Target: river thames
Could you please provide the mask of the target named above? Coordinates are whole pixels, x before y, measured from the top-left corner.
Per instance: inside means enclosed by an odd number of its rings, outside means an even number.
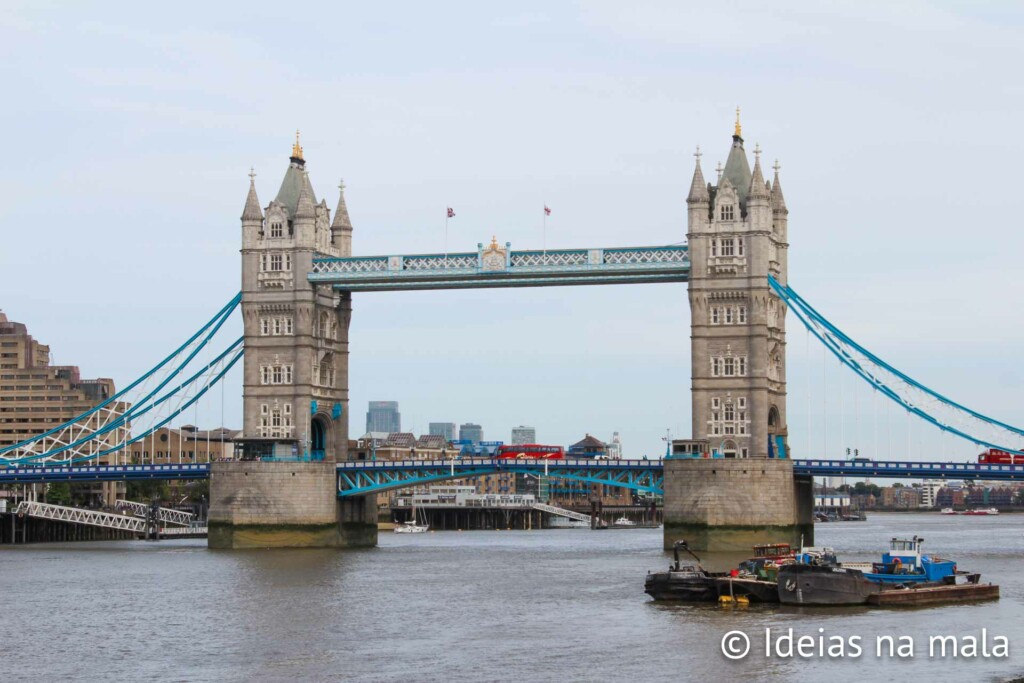
[[[7,547],[0,551],[3,680],[294,681],[747,681],[868,681],[872,680],[1003,681],[1024,675],[1024,589],[1021,585],[1024,515],[969,518],[925,514],[875,514],[866,522],[818,524],[818,544],[834,546],[842,559],[871,560],[881,553],[890,536],[924,536],[926,551],[947,557],[1003,586],[999,602],[915,609],[753,607],[746,609],[653,603],[642,591],[646,571],[667,568],[671,554],[660,551],[660,529],[440,532],[408,537],[381,531],[379,548],[360,551],[208,551],[204,541],[113,542]],[[777,637],[792,627],[794,635],[860,637],[860,657],[811,657],[765,657],[765,629]],[[975,657],[929,656],[928,638],[938,635],[981,637],[984,628],[990,645],[995,635],[1010,639],[1010,657]],[[735,662],[722,655],[722,636],[737,629],[752,639],[750,654]],[[913,656],[876,656],[878,635],[911,637]],[[705,566],[718,568],[734,558],[705,557]]]

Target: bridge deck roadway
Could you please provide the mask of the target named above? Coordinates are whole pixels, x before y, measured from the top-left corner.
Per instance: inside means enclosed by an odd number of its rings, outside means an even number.
[[[653,491],[661,486],[662,460],[522,460],[477,458],[471,459],[424,461],[352,461],[338,463],[339,495],[357,495],[437,480],[474,476],[504,471],[519,471],[550,476],[586,477],[595,482]],[[1024,465],[887,461],[855,462],[840,460],[800,459],[794,461],[794,473],[817,476],[1006,481],[1024,480]],[[209,464],[50,466],[27,466],[0,468],[0,485],[64,481],[177,480],[209,478]],[[361,480],[365,486],[351,486]],[[651,481],[659,482],[657,488],[651,485]]]

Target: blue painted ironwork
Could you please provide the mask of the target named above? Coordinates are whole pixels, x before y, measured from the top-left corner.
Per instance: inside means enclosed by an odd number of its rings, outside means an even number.
[[[184,413],[225,376],[239,360],[243,359],[244,351],[241,347],[243,338],[239,338],[235,343],[191,378],[144,410],[136,413],[136,417],[143,414],[168,399],[175,396],[177,392],[190,384],[204,372],[226,358],[231,353],[235,354],[226,361],[225,365],[213,378],[202,386],[195,394],[167,416],[152,426],[147,430],[122,443],[98,452],[89,456],[70,458],[65,462],[72,463],[87,462],[109,454],[123,451],[129,446],[145,439],[167,425],[175,418]]]
[[[546,460],[482,458],[464,458],[454,460],[408,461],[357,461],[337,463],[339,497],[357,496],[400,488],[420,486],[436,482],[506,472],[571,480],[593,484],[621,487],[661,495],[663,488],[663,469],[660,461],[636,460],[603,460],[581,459]]]
[[[808,475],[926,479],[981,480],[1003,481],[1024,480],[1024,465],[1004,465],[975,463],[876,461],[859,461],[802,459],[793,461],[795,473]]]
[[[655,282],[685,282],[689,279],[690,263],[687,245],[536,251],[515,251],[492,244],[488,250],[481,245],[478,252],[338,258],[317,258],[313,260],[313,271],[307,275],[310,282],[333,285],[336,289],[348,291],[373,291],[542,286],[561,285],[646,283]],[[495,260],[484,257],[492,252],[496,255]]]
[[[916,381],[873,354],[837,328],[792,289],[769,276],[769,284],[776,293],[789,307],[808,330],[841,362],[874,388],[909,412],[916,415],[941,430],[980,445],[1003,450],[1016,454],[1024,454],[1020,445],[1007,442],[1024,436],[1024,430],[971,410]],[[915,391],[921,392],[914,400],[900,393],[900,384],[906,387],[905,393]],[[933,402],[931,406],[917,405],[916,398]],[[946,409],[945,418],[939,416],[935,408]],[[959,427],[949,423],[958,420],[962,423]],[[991,434],[995,434],[1001,441],[993,441]],[[979,430],[988,430],[990,434],[983,435]],[[894,379],[886,380],[886,375]]]
[[[506,472],[523,473],[633,489],[661,495],[663,491],[663,469],[661,460],[586,461],[582,459],[561,462],[533,460],[471,458],[454,460],[454,474],[451,461],[350,461],[337,464],[339,497],[363,495],[391,489],[425,485],[434,482]],[[1007,465],[945,462],[859,461],[805,459],[793,461],[795,473],[799,475],[926,479],[1008,481],[1024,481],[1024,465]],[[166,480],[208,478],[210,465],[204,463],[191,464],[134,465],[36,466],[0,467],[0,484],[35,483],[53,481],[115,481],[139,479]]]
[[[198,345],[152,390],[116,419],[83,437],[55,449],[19,457],[0,457],[0,465],[51,458],[125,425],[145,411],[143,407],[173,379],[187,367],[203,347],[209,343],[238,306],[242,295],[238,294],[182,345],[155,366],[125,388],[111,397],[63,424],[15,444],[0,449],[0,455],[30,449],[32,445],[74,427],[102,409],[125,397],[127,393],[163,368],[186,349],[202,337]],[[195,376],[178,387],[176,391],[195,378]]]
[[[209,464],[203,463],[190,464],[132,465],[48,466],[24,466],[0,468],[0,484],[12,484],[69,481],[73,482],[92,481],[159,480],[182,480],[205,479],[209,477]]]

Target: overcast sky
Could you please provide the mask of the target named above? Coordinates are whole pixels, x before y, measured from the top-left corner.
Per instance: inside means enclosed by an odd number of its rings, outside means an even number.
[[[469,252],[494,235],[518,248],[540,247],[542,205],[549,205],[548,248],[672,244],[686,239],[685,199],[699,143],[707,176],[728,151],[735,107],[740,104],[748,150],[759,142],[769,163],[778,157],[790,215],[790,283],[856,339],[913,376],[981,411],[1022,424],[1021,200],[1022,12],[1011,3],[836,3],[520,2],[502,11],[491,3],[244,3],[63,3],[6,1],[0,9],[0,66],[5,96],[0,112],[6,161],[0,168],[0,308],[53,350],[55,360],[125,385],[189,335],[239,289],[239,221],[252,165],[264,207],[278,191],[296,127],[301,129],[311,182],[334,210],[339,177],[346,181],[355,256],[442,250],[444,208],[455,207],[448,247]],[[605,440],[619,430],[628,455],[658,454],[666,431],[689,437],[689,312],[684,284],[603,287],[357,294],[351,328],[351,432],[362,434],[368,400],[398,400],[406,430],[426,433],[428,421],[479,422],[488,439],[508,441],[511,426],[534,425],[542,442],[569,444],[590,432]],[[852,393],[844,395],[846,421],[822,430],[821,390],[806,383],[822,375],[822,359],[790,316],[790,437],[797,456],[839,453],[845,442],[887,456],[865,413],[851,414]],[[240,378],[227,389],[227,424],[240,425]],[[218,400],[199,416],[203,427],[220,421]],[[831,394],[838,397],[838,370],[828,368]]]

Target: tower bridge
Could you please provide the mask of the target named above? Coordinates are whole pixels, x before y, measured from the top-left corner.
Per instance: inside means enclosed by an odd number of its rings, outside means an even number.
[[[926,462],[854,462],[792,458],[787,421],[786,318],[789,311],[847,368],[884,397],[938,429],[971,442],[1023,455],[1024,431],[956,403],[892,367],[852,339],[795,292],[788,283],[788,211],[776,162],[772,179],[766,179],[757,147],[751,169],[738,119],[726,159],[713,184],[704,179],[699,148],[687,198],[687,232],[679,244],[546,250],[515,250],[494,238],[469,252],[352,256],[353,231],[342,184],[333,216],[325,200],[317,200],[297,137],[276,198],[261,207],[253,173],[242,213],[242,292],[178,349],[126,389],[77,419],[0,451],[0,482],[210,478],[209,546],[213,547],[374,546],[377,538],[375,493],[393,488],[509,470],[629,488],[664,495],[664,544],[686,537],[693,547],[711,549],[748,548],[754,542],[813,540],[812,479],[821,475],[1010,480],[1024,477],[1024,466]],[[687,283],[691,333],[691,438],[672,443],[678,454],[715,454],[721,457],[675,457],[660,461],[517,461],[485,459],[393,462],[358,461],[348,452],[349,336],[353,296],[360,292],[645,283]],[[243,460],[199,465],[96,464],[99,458],[120,455],[127,464],[127,449],[189,409],[241,358],[243,362]],[[194,373],[191,365],[236,308],[241,311],[244,335]],[[110,409],[131,389],[141,396],[125,409]]]
[[[769,284],[769,278],[787,283],[788,215],[777,168],[772,182],[765,180],[758,147],[751,170],[738,118],[726,163],[715,185],[704,181],[699,150],[688,198],[688,232],[676,245],[517,251],[495,239],[471,252],[441,254],[352,256],[353,231],[342,186],[332,220],[326,201],[317,201],[297,137],[278,195],[263,209],[252,177],[242,216],[242,314],[244,325],[244,450],[251,459],[273,459],[297,452],[308,453],[310,461],[284,471],[264,462],[215,463],[211,469],[210,544],[232,547],[273,543],[279,527],[290,528],[287,543],[363,545],[376,543],[376,509],[368,496],[335,496],[324,488],[334,463],[348,460],[348,339],[353,294],[368,291],[687,282],[691,313],[692,419],[694,439],[715,438],[726,458],[764,460],[755,468],[670,460],[665,466],[665,544],[684,536],[712,544],[748,546],[753,535],[774,534],[788,541],[810,536],[812,520],[797,497],[811,498],[809,480],[795,476],[788,455],[785,396],[785,305]],[[287,510],[263,504],[258,511],[249,501],[292,500]],[[732,508],[728,523],[720,522],[725,508]]]

